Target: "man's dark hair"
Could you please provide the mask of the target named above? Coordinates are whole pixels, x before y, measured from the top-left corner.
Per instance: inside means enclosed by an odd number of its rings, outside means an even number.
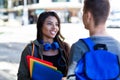
[[[110,5],[109,0],[85,0],[84,3],[84,10],[83,8],[84,13],[88,11],[90,11],[92,13],[95,23],[95,25],[97,25],[101,23],[105,23],[109,14],[110,9]]]

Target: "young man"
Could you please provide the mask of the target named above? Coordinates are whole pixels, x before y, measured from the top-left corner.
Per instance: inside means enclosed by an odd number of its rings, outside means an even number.
[[[84,0],[83,15],[83,21],[85,29],[89,30],[89,33],[90,37],[95,44],[99,43],[100,44],[105,44],[107,47],[108,51],[113,52],[111,53],[115,53],[117,54],[119,59],[120,59],[120,43],[109,35],[107,33],[105,29],[106,28],[105,24],[109,14],[110,8],[109,0]],[[86,45],[80,40],[77,41],[77,42],[72,45],[70,55],[71,56],[70,59],[70,63],[68,72],[68,76],[69,76],[76,73],[74,73],[74,72],[78,61],[82,58],[83,54],[88,51],[88,49]],[[72,77],[68,78],[71,80],[75,80],[75,76],[74,78]]]

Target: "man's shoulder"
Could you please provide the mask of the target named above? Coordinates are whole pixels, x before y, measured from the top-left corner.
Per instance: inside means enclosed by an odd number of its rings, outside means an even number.
[[[72,48],[80,49],[81,50],[85,50],[86,51],[87,50],[87,46],[86,45],[83,41],[84,40],[80,40],[84,38],[80,38],[79,40],[72,44]]]
[[[84,42],[80,39],[77,40],[77,41],[72,44],[73,45],[79,45],[83,43]]]

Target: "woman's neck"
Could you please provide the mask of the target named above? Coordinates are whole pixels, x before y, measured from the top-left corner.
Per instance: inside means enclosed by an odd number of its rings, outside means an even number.
[[[47,43],[45,42],[53,43],[53,39],[43,39],[44,42]]]

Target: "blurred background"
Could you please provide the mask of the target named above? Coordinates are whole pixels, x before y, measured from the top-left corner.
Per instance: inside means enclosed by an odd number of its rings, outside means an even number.
[[[82,7],[83,0],[0,0],[0,12],[1,20],[5,21],[3,22],[15,21],[20,25],[32,24],[36,23],[38,15],[42,12],[44,11],[51,10],[56,10],[56,11],[60,17],[61,18],[61,22],[64,23],[79,22],[80,16],[81,18],[81,14],[80,10]],[[4,26],[4,23],[3,24]]]
[[[61,20],[61,32],[64,37],[65,37],[65,41],[69,43],[70,46],[80,38],[84,38],[89,36],[87,30],[85,30],[82,21],[82,13],[83,1],[85,0],[0,0],[0,80],[17,80],[17,72],[19,64],[21,54],[26,45],[31,41],[35,40],[36,38],[36,25],[37,19],[40,13],[44,11],[52,10],[56,11],[59,16]],[[119,0],[110,0],[111,7],[110,12],[106,25],[107,31],[108,33],[119,41],[120,41],[120,9]]]

